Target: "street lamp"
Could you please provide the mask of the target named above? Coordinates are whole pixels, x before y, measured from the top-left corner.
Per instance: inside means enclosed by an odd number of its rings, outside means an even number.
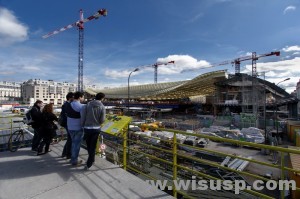
[[[130,77],[133,72],[139,71],[139,68],[137,68],[132,71],[130,73],[128,77],[128,102],[127,102],[128,107],[127,111],[128,109],[128,116],[130,116]],[[130,152],[129,141],[129,123],[128,123],[127,138],[127,145],[128,151],[127,149],[128,153],[127,157],[127,161],[129,164],[129,159],[130,161],[129,156]]]
[[[275,88],[275,94],[274,99],[275,97],[276,104],[274,104],[275,106],[274,121],[274,125],[275,123],[274,127],[276,125],[276,136],[278,133],[278,126],[277,113],[278,105],[276,99],[276,95],[277,93]],[[278,84],[279,84],[286,81],[290,80],[290,78],[287,78],[277,83],[276,86],[278,86]],[[276,118],[276,122],[275,120]]]
[[[129,115],[130,107],[130,101],[129,103],[130,99],[130,77],[133,72],[139,71],[139,68],[137,68],[132,71],[130,73],[128,77],[128,113]]]

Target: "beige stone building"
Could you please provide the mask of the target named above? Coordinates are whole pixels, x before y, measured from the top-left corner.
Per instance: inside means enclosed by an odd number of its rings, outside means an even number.
[[[3,103],[11,101],[19,101],[21,96],[21,84],[16,82],[14,82],[0,81],[0,103]]]
[[[72,83],[64,82],[55,82],[51,80],[30,79],[22,84],[21,87],[21,95],[23,99],[23,102],[27,104],[32,104],[38,99],[44,102],[45,103],[52,103],[55,105],[62,105],[65,100],[65,97],[68,92],[75,92],[77,87],[76,88],[76,84]]]
[[[77,84],[66,82],[56,82],[52,80],[30,79],[22,84],[21,85],[21,96],[25,104],[30,104],[32,105],[36,100],[40,100],[44,102],[45,103],[52,103],[59,106],[63,104],[63,103],[66,99],[65,96],[66,96],[68,92],[76,92],[77,90]],[[94,85],[84,85],[84,90],[88,88],[92,89],[96,89],[98,87]]]

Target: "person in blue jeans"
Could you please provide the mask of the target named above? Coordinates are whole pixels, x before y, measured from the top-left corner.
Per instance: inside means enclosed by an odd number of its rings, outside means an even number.
[[[84,130],[87,148],[88,154],[88,159],[86,163],[85,169],[87,170],[91,167],[95,160],[95,155],[96,147],[99,135],[101,131],[101,125],[104,124],[106,111],[104,106],[101,101],[105,98],[105,94],[101,93],[99,93],[95,96],[95,100],[89,102],[86,106],[82,108],[81,115],[81,125],[83,126]]]
[[[70,161],[72,165],[77,166],[81,164],[83,160],[78,160],[82,138],[83,138],[83,130],[81,124],[81,117],[80,113],[84,105],[80,103],[84,100],[84,94],[81,92],[75,92],[73,101],[67,106],[66,105],[67,123],[68,131],[71,137],[72,143],[71,157],[71,161]]]

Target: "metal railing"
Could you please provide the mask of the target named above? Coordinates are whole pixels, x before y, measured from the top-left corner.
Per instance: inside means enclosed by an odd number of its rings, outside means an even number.
[[[215,155],[216,157],[231,158],[247,161],[254,164],[277,170],[282,181],[288,178],[287,172],[296,173],[300,173],[300,170],[294,169],[287,165],[285,159],[290,154],[296,154],[300,155],[300,151],[295,149],[272,146],[267,145],[210,136],[202,134],[187,133],[187,132],[170,129],[156,129],[156,130],[172,132],[172,135],[167,138],[163,137],[148,136],[143,133],[138,134],[132,132],[128,133],[128,128],[125,128],[118,136],[104,133],[103,139],[108,148],[104,151],[98,150],[98,153],[104,156],[104,152],[107,160],[119,165],[125,169],[138,175],[144,179],[159,180],[167,179],[169,184],[173,187],[172,194],[175,198],[180,194],[187,198],[193,198],[189,193],[183,190],[177,190],[173,180],[182,179],[191,179],[191,176],[195,176],[199,179],[216,180],[224,180],[219,176],[213,175],[204,169],[200,169],[190,165],[202,165],[208,168],[216,168],[226,172],[233,173],[243,177],[262,180],[266,182],[271,179],[251,171],[239,171],[232,168],[221,165],[219,161],[210,160],[205,158],[200,158],[185,150],[184,148],[194,152],[201,152]],[[259,159],[240,156],[237,154],[227,153],[223,151],[184,144],[179,140],[183,136],[192,136],[212,140],[215,142],[227,143],[241,147],[251,147],[257,149],[262,149],[272,151],[275,155],[277,161],[270,162]],[[0,121],[1,126],[7,126],[0,129],[1,133],[5,130],[6,134],[1,134],[0,138],[9,137],[17,127],[13,125],[13,118],[8,118],[6,122]],[[244,192],[260,198],[275,198],[276,196],[267,193],[254,190],[246,190]],[[280,190],[280,198],[285,198],[285,190]],[[156,175],[158,170],[164,175]],[[295,190],[300,191],[298,187]]]
[[[16,115],[7,117],[3,116],[0,116],[0,151],[4,151],[8,150],[8,145],[7,145],[9,138],[12,134],[15,131],[21,128],[20,123],[14,123],[14,121],[18,121],[23,120],[23,117],[20,115]],[[28,128],[30,128],[29,125]]]
[[[167,139],[139,134],[129,133],[129,140],[127,130],[124,130],[121,136],[117,137],[113,135],[108,135],[104,136],[104,142],[108,147],[106,151],[106,159],[110,161],[118,164],[127,170],[147,179],[154,180],[159,180],[168,179],[168,184],[173,186],[173,196],[176,197],[180,194],[188,198],[194,198],[188,192],[181,190],[176,190],[174,180],[181,179],[190,179],[191,175],[195,176],[200,179],[225,180],[217,176],[213,175],[200,169],[196,169],[187,163],[206,165],[208,167],[217,168],[225,172],[236,174],[240,176],[264,181],[265,182],[271,180],[263,175],[248,171],[239,171],[222,165],[218,162],[201,158],[185,152],[181,149],[185,147],[196,152],[202,152],[216,155],[222,157],[236,158],[240,160],[249,161],[249,163],[258,165],[274,169],[279,172],[281,181],[288,178],[287,172],[291,172],[300,173],[300,170],[294,169],[287,166],[285,159],[288,154],[300,154],[299,150],[287,148],[271,146],[267,145],[216,137],[200,134],[189,133],[181,131],[169,129],[155,129],[158,130],[172,132],[174,136]],[[256,149],[262,149],[272,151],[278,158],[276,162],[272,162],[264,161],[253,158],[239,156],[238,154],[232,154],[212,149],[202,148],[185,144],[179,142],[179,137],[184,136],[194,136],[198,138],[203,138],[223,143],[227,143],[241,147],[250,147]],[[249,190],[245,189],[243,192],[259,198],[278,198],[265,192],[257,191],[253,189]],[[160,170],[166,177],[159,176],[151,170]],[[280,198],[285,198],[285,190],[280,190]],[[101,154],[104,151],[97,151]],[[300,190],[297,186],[296,191]]]

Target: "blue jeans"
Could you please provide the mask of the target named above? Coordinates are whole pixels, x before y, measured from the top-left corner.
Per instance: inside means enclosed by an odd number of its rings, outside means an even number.
[[[69,133],[71,137],[72,142],[71,163],[73,164],[77,164],[79,154],[81,143],[83,136],[83,130],[81,129],[79,130],[69,130]]]

